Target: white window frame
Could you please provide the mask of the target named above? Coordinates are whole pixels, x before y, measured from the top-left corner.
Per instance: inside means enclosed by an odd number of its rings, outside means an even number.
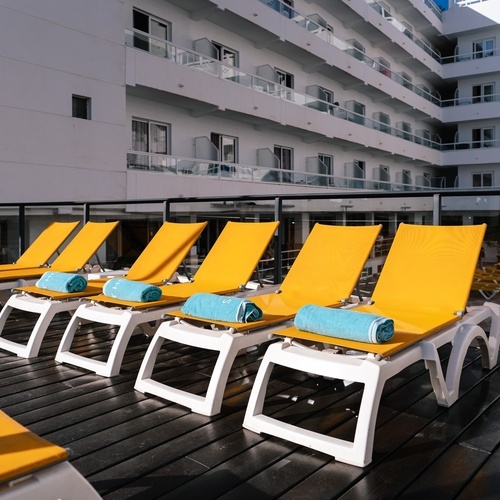
[[[494,171],[487,171],[483,172],[473,172],[472,175],[472,187],[492,187],[495,185],[494,182]],[[489,177],[491,179],[490,183],[485,183],[484,181],[485,177]],[[479,184],[475,184],[475,179],[479,179]]]
[[[473,58],[476,59],[488,57],[495,55],[495,46],[496,46],[494,38],[489,38],[480,40],[473,42],[472,47],[473,45]]]

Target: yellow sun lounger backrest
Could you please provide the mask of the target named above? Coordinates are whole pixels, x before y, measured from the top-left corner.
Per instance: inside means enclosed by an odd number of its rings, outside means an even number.
[[[0,483],[17,478],[28,473],[67,459],[68,455],[67,451],[60,447],[49,442],[33,433],[12,419],[0,410]]]
[[[87,222],[83,228],[79,231],[57,258],[53,262],[50,269],[54,271],[70,272],[83,268],[118,224],[118,222]]]
[[[486,228],[486,224],[465,226],[432,226],[410,225],[401,223],[399,227],[371,299],[377,307],[403,311],[412,311],[421,314],[428,312],[464,312]]]
[[[35,267],[43,265],[47,262],[80,223],[76,221],[74,222],[53,222],[33,241],[12,267],[12,268],[29,267]],[[8,269],[11,267],[0,266],[0,269]]]
[[[261,257],[269,243],[278,226],[279,222],[235,222],[229,221],[224,228],[194,276],[194,283],[201,288],[223,290],[231,290],[235,288],[234,284],[245,285],[251,277]]]
[[[207,224],[206,222],[194,223],[179,223],[165,222],[160,228],[130,268],[127,274],[127,279],[152,283],[159,283],[171,277],[179,267],[187,253],[194,244]]]
[[[336,226],[315,224],[283,282],[280,287],[281,293],[296,297],[302,303],[329,304],[349,298],[356,285],[370,252],[381,229],[381,225],[373,226]]]

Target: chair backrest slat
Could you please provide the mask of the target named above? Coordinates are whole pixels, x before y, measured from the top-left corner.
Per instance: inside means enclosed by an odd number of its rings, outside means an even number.
[[[16,267],[34,267],[46,264],[52,256],[75,229],[78,225],[79,221],[73,222],[53,222],[45,229],[40,234],[29,246],[16,262]]]
[[[368,257],[382,226],[332,226],[317,223],[313,228],[280,287],[282,294],[293,294],[297,299],[302,298],[304,303],[313,303],[317,305],[329,304],[349,298],[355,287]]]
[[[165,222],[160,228],[130,268],[127,274],[127,278],[131,280],[144,281],[153,284],[159,283],[170,278],[180,266],[187,253],[196,241],[207,224],[206,222],[194,223],[179,223]]]
[[[433,226],[411,225],[402,223],[399,227],[372,296],[375,305],[381,307],[389,307],[393,310],[425,312],[432,311],[450,312],[465,311],[466,304],[486,229],[486,224],[463,226]]]
[[[85,225],[68,244],[61,253],[54,261],[51,266],[51,270],[56,271],[69,272],[76,271],[83,268],[118,224],[118,222],[87,222]]]
[[[251,277],[278,226],[278,222],[237,222],[229,221],[219,236],[195,274],[194,281],[200,288],[219,290],[232,289],[239,285],[245,285]]]

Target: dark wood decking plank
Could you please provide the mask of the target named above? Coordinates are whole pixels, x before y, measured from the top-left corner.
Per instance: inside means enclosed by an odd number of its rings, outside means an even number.
[[[463,489],[457,497],[457,500],[479,499],[484,500],[495,500],[499,497],[500,485],[499,471],[500,469],[500,447],[497,447],[493,454],[490,457],[483,466],[471,480],[471,481],[464,485]]]
[[[359,498],[359,495],[374,495],[390,499],[395,492],[404,491],[423,471],[452,445],[463,431],[472,423],[479,413],[485,410],[498,395],[496,390],[490,389],[486,394],[483,388],[483,384],[479,384],[474,387],[449,409],[444,408],[437,410],[435,418],[431,418],[428,424],[419,432],[412,436],[400,447],[373,468],[367,476],[349,490],[342,498]],[[500,371],[496,370],[488,376],[491,376],[491,386],[500,383]],[[375,436],[376,444],[381,438],[380,431]],[[418,412],[422,408],[416,408]]]

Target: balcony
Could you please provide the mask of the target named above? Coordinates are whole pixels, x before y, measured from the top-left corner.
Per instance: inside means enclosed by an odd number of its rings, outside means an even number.
[[[231,110],[239,113],[239,119],[251,124],[273,122],[273,126],[287,126],[297,130],[306,137],[324,137],[326,130],[331,129],[336,120],[343,120],[354,124],[336,128],[335,141],[351,143],[356,132],[352,127],[360,125],[377,132],[367,134],[366,147],[389,152],[396,155],[409,156],[428,163],[439,163],[439,155],[429,153],[429,148],[439,152],[441,146],[439,141],[430,141],[423,149],[419,139],[409,133],[401,137],[414,144],[409,148],[405,145],[395,146],[397,141],[386,142],[386,132],[394,138],[402,136],[397,130],[341,107],[335,107],[330,103],[286,87],[263,77],[247,73],[204,55],[132,30],[127,30],[127,64],[135,70],[128,73],[127,84],[129,93],[147,97],[148,88],[157,89],[167,93],[161,99],[166,102],[191,109],[194,114],[216,113]],[[292,110],[286,113],[280,112],[283,105],[291,105],[309,108],[307,113],[297,113]],[[137,36],[141,42],[148,41],[148,47],[154,47],[153,53],[134,48],[137,43]],[[208,85],[213,89],[204,101],[197,101],[196,97],[205,91]],[[173,71],[166,65],[162,67],[161,59],[185,69]],[[242,99],[242,86],[253,93],[252,98]],[[231,86],[213,86],[211,78],[216,78]],[[314,123],[308,119],[308,112],[317,113]],[[286,116],[286,122],[276,123],[276,116]],[[382,75],[380,62],[372,61],[379,69],[378,73]],[[192,70],[201,72],[204,76],[193,76]],[[388,73],[396,79],[402,80],[400,76]],[[416,115],[423,114],[418,109],[414,108]],[[425,94],[424,90],[418,89],[419,93]],[[379,130],[385,132],[381,137]]]

